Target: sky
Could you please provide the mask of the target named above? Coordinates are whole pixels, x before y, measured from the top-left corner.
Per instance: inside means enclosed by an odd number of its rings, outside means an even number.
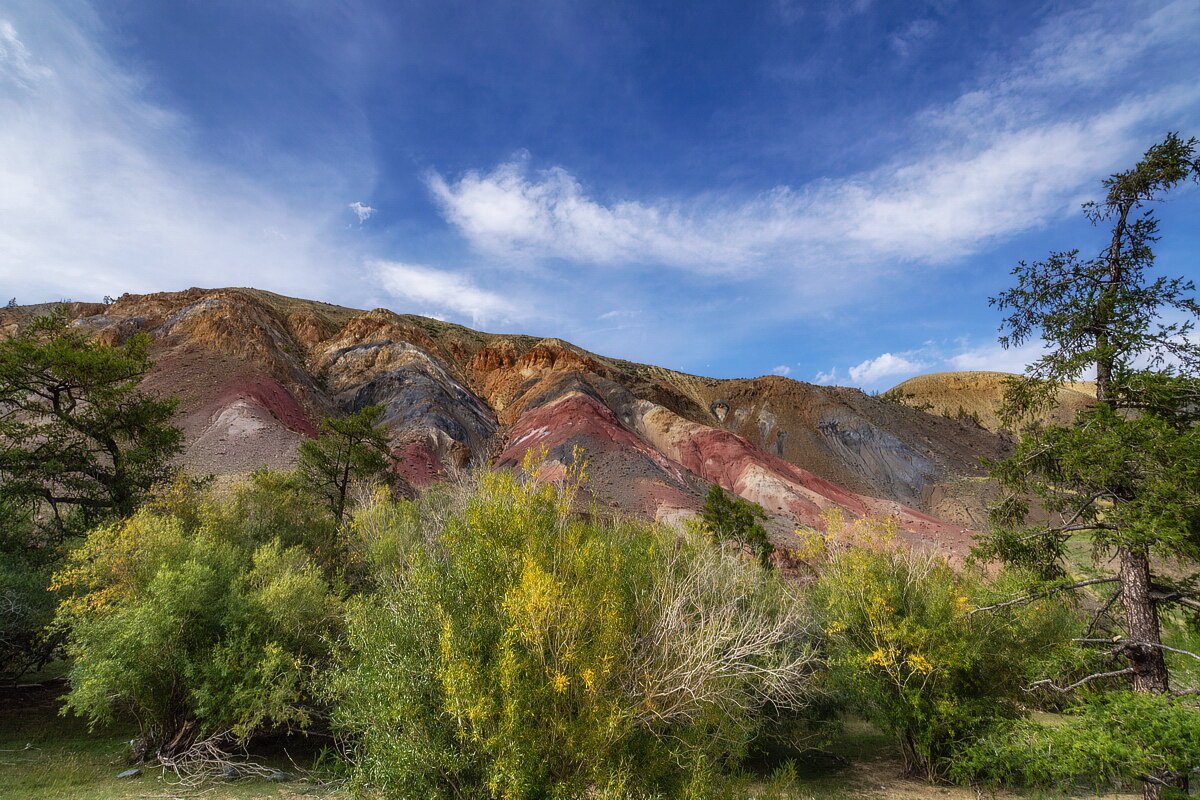
[[[1022,370],[1039,345],[1005,352],[996,342],[1000,314],[987,301],[1009,285],[1013,266],[1061,249],[1099,250],[1104,235],[1078,212],[1106,175],[1129,167],[1169,130],[1200,137],[1200,1],[1061,2],[920,0],[581,1],[227,0],[0,0],[0,294],[27,303],[201,287],[248,286],[355,307],[424,314],[490,331],[564,338],[595,352],[721,378],[771,374],[880,392],[915,374],[956,369]],[[1157,207],[1164,235],[1157,252],[1162,273],[1200,279],[1200,187],[1188,186]]]

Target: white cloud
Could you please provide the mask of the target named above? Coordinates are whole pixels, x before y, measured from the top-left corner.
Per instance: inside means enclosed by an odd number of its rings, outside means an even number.
[[[362,171],[358,163],[339,163],[333,185],[310,177],[336,173],[314,162],[306,180],[313,180],[309,190],[291,192],[215,165],[189,149],[196,135],[189,119],[148,99],[152,80],[118,65],[104,48],[105,28],[86,3],[72,4],[68,12],[49,2],[7,8],[0,22],[0,272],[0,284],[16,287],[27,302],[57,297],[95,300],[106,294],[182,289],[189,286],[254,285],[287,293],[338,299],[336,275],[353,269],[359,257],[337,238],[344,207],[327,199],[356,189]]]
[[[817,374],[813,382],[824,385],[845,383],[869,390],[887,389],[914,375],[948,371],[991,371],[1018,374],[1045,352],[1045,346],[1039,341],[1031,342],[1019,347],[1006,349],[996,342],[973,344],[965,339],[952,343],[928,342],[918,350],[901,354],[885,353],[849,368],[845,376],[836,368]]]
[[[993,371],[1019,374],[1024,372],[1025,367],[1045,353],[1045,347],[1039,340],[1017,347],[1006,349],[997,343],[988,344],[967,348],[946,358],[945,363],[949,369],[957,371]]]
[[[834,385],[840,382],[839,374],[837,368],[833,368],[826,372],[818,371],[815,376],[813,382],[819,385]]]
[[[432,172],[426,182],[443,215],[478,251],[503,258],[533,260],[559,259],[604,265],[661,264],[687,270],[749,277],[784,268],[818,286],[846,281],[828,266],[833,263],[860,271],[899,261],[938,263],[975,253],[999,239],[1046,224],[1074,212],[1080,191],[1139,151],[1174,114],[1200,105],[1200,86],[1189,80],[1189,70],[1177,68],[1144,92],[1119,91],[1108,82],[1121,65],[1151,57],[1169,45],[1183,47],[1200,28],[1200,6],[1187,1],[1166,4],[1131,27],[1104,15],[1076,15],[1051,21],[1027,43],[1033,55],[1005,72],[984,77],[952,103],[925,111],[917,121],[920,140],[913,152],[863,174],[824,180],[797,187],[779,186],[752,197],[706,195],[672,200],[605,199],[565,168],[533,169],[527,156],[451,178]],[[1065,98],[1093,97],[1084,90],[1099,94],[1087,109],[1064,110]],[[929,35],[928,25],[909,34]],[[1092,63],[1111,56],[1112,63]]]
[[[54,73],[47,67],[38,63],[32,58],[25,45],[18,36],[15,27],[7,20],[0,19],[0,77],[5,77],[27,89],[31,87],[38,81],[51,77]]]
[[[901,375],[908,377],[927,370],[930,365],[926,363],[890,353],[884,353],[874,358],[867,360],[849,369],[849,378],[857,384],[865,386],[875,386],[885,379],[891,379]]]
[[[777,375],[786,376],[790,375],[792,370],[789,366],[785,365],[780,365],[772,368],[772,373]]]
[[[356,200],[355,202],[348,204],[348,208],[352,210],[357,217],[360,224],[361,224],[376,212],[376,209]]]
[[[515,318],[518,313],[517,307],[499,294],[478,287],[466,276],[421,265],[393,261],[373,260],[366,264],[386,292],[398,298],[427,307],[469,316],[474,323]]]

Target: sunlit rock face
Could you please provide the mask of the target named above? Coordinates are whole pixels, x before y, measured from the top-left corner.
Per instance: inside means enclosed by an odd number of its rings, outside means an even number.
[[[436,482],[453,469],[474,465],[516,469],[529,453],[545,457],[542,479],[557,480],[581,454],[589,461],[585,499],[592,508],[678,524],[696,512],[713,482],[766,508],[776,543],[786,547],[796,528],[820,528],[830,510],[852,519],[866,515],[892,516],[908,541],[963,553],[978,499],[960,488],[979,476],[978,458],[1005,453],[1007,439],[966,420],[933,415],[844,388],[815,386],[776,376],[733,380],[711,379],[594,355],[559,339],[487,334],[436,320],[378,309],[365,312],[248,289],[191,289],[183,292],[123,296],[110,305],[71,303],[73,322],[111,344],[144,332],[153,338],[156,365],[143,384],[147,391],[177,397],[188,446],[180,461],[197,472],[224,474],[293,466],[297,444],[315,435],[320,417],[381,404],[400,475],[417,488]],[[11,334],[48,306],[0,310],[0,335]]]

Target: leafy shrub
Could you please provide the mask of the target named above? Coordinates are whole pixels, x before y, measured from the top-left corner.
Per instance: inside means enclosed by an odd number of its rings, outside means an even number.
[[[1200,711],[1194,699],[1125,691],[1102,693],[1071,710],[1059,724],[1043,725],[1024,719],[1002,726],[965,750],[950,774],[963,781],[972,780],[994,785],[1009,784],[1043,787],[1074,786],[1102,791],[1115,783],[1142,780],[1147,776],[1184,776],[1200,767]]]
[[[381,499],[354,517],[353,528],[376,590],[350,604],[347,650],[331,681],[335,725],[352,739],[357,784],[393,796],[534,798],[603,794],[698,792],[721,768],[739,758],[769,713],[804,706],[813,670],[809,629],[794,598],[778,577],[716,548],[704,538],[625,524],[597,522],[569,513],[573,493],[507,473],[486,473],[468,488],[435,490],[414,503]]]
[[[14,502],[0,497],[0,683],[14,683],[28,672],[40,669],[58,655],[57,638],[46,634],[46,627],[54,616],[55,599],[47,590],[55,561],[61,557],[61,545],[49,537],[39,536],[33,518],[31,504]]]
[[[832,681],[865,717],[896,739],[907,770],[931,780],[943,777],[957,750],[990,730],[999,721],[1020,715],[1019,701],[1038,663],[1066,645],[1072,618],[1067,609],[1044,602],[1024,606],[1010,615],[970,614],[973,608],[985,604],[994,591],[980,574],[955,570],[937,555],[898,546],[892,520],[865,520],[850,524],[829,515],[829,542],[816,542],[813,553],[820,562],[811,598],[823,622]]]
[[[203,738],[237,742],[278,726],[306,726],[311,720],[313,670],[328,656],[329,638],[339,623],[340,603],[305,543],[288,541],[288,530],[263,531],[255,514],[247,514],[247,494],[229,505],[178,481],[163,496],[124,521],[91,531],[57,577],[57,587],[67,595],[59,607],[56,624],[66,632],[68,653],[73,659],[67,707],[95,724],[120,717],[137,721],[141,734],[139,756],[176,754]],[[262,500],[272,494],[260,479],[249,494]]]
[[[713,537],[722,542],[729,541],[748,551],[757,558],[762,566],[769,566],[773,548],[766,531],[760,523],[767,518],[765,510],[759,505],[737,496],[728,494],[719,485],[713,484],[699,513],[703,524]]]

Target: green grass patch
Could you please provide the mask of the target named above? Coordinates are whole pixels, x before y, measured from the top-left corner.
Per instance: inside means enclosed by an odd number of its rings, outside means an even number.
[[[342,799],[345,795],[300,779],[289,784],[246,778],[193,788],[180,786],[171,776],[164,777],[161,770],[150,765],[131,765],[128,761],[128,743],[136,734],[134,727],[118,725],[89,732],[83,720],[57,713],[62,701],[57,692],[34,691],[22,696],[0,698],[0,718],[0,796],[6,800],[125,800],[135,798],[179,798],[202,797],[206,800],[276,800],[304,796]],[[256,761],[295,774],[295,769],[281,751]],[[135,766],[143,772],[138,778],[119,779],[116,775]]]

